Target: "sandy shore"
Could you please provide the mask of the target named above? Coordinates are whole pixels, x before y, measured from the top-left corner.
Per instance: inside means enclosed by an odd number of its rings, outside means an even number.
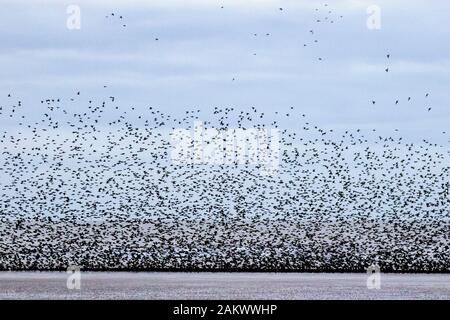
[[[62,272],[0,272],[0,299],[450,299],[450,274],[381,274],[381,288],[368,290],[366,283],[367,274],[348,274],[276,273],[196,273],[126,272],[81,272],[80,289],[69,290],[66,285],[69,274]]]

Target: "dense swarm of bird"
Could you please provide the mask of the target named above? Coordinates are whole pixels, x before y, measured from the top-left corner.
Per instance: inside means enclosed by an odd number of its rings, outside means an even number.
[[[211,270],[362,271],[375,262],[385,271],[436,272],[450,271],[449,219],[450,213],[448,149],[424,139],[421,143],[405,142],[401,136],[381,136],[360,129],[341,132],[312,124],[306,115],[291,107],[288,113],[276,111],[271,114],[261,112],[255,107],[245,110],[229,107],[215,107],[208,115],[198,110],[186,110],[183,116],[174,116],[155,107],[140,108],[124,107],[114,95],[105,94],[105,99],[87,98],[77,90],[71,98],[43,98],[36,104],[43,109],[41,118],[28,117],[24,111],[33,104],[19,101],[12,93],[3,99],[0,117],[16,124],[14,131],[5,129],[1,135],[0,268],[4,270],[47,269],[64,269],[71,264],[94,270]],[[221,132],[228,129],[276,128],[280,130],[280,161],[277,174],[264,175],[257,164],[232,162],[220,164],[198,162],[178,163],[171,160],[173,128],[193,129],[194,121],[208,119],[203,125]],[[279,122],[295,120],[296,128],[284,128]]]
[[[198,109],[186,110],[182,116],[174,116],[155,107],[140,108],[124,107],[114,95],[106,95],[104,99],[87,98],[78,90],[70,97],[41,98],[36,104],[45,110],[29,116],[25,109],[36,107],[32,101],[27,104],[8,93],[0,107],[0,118],[12,125],[0,134],[0,189],[0,270],[62,270],[73,264],[89,270],[212,270],[275,271],[365,271],[369,265],[378,264],[383,271],[406,272],[450,272],[449,220],[450,216],[450,153],[447,147],[429,141],[407,142],[399,134],[384,136],[358,129],[343,131],[322,128],[311,123],[307,116],[291,107],[288,113],[276,111],[269,115],[253,107],[247,110],[230,107],[214,107],[208,115]],[[178,127],[193,131],[193,122],[206,119],[204,125],[220,133],[236,129],[279,129],[280,152],[278,171],[262,175],[260,163],[240,163],[236,157],[222,163],[195,161],[180,163],[172,159],[173,146],[172,139]],[[314,19],[304,39],[305,51],[320,45],[318,36],[326,24],[333,24],[343,19],[325,4],[315,9]],[[122,15],[113,12],[104,16],[109,23],[128,27]],[[249,35],[256,41],[270,41],[273,32],[260,30]],[[393,103],[400,106],[412,97],[395,97]],[[281,16],[289,13],[288,8],[275,8]],[[286,118],[296,126],[283,128]],[[390,66],[386,65],[383,73],[392,74]],[[224,137],[218,135],[212,138],[216,143]],[[248,146],[237,144],[240,153]],[[386,53],[386,58],[390,63],[392,54]],[[315,55],[319,62],[327,60]]]

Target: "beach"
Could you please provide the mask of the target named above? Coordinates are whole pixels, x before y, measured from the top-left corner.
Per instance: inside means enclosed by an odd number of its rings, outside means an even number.
[[[322,299],[450,299],[450,274],[380,274],[380,289],[368,289],[366,283],[368,275],[363,273],[218,273],[203,272],[199,273],[173,272],[80,272],[80,289],[68,289],[67,280],[70,274],[63,272],[0,272],[0,299],[148,299],[152,300],[169,299],[215,299],[219,300],[224,299],[273,299],[277,300]]]

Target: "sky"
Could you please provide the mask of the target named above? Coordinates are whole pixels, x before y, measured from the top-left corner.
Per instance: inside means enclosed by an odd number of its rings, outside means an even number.
[[[450,27],[448,23],[450,2],[437,0],[428,1],[380,0],[305,1],[173,0],[125,1],[47,1],[1,0],[0,18],[0,105],[8,104],[6,97],[8,93],[22,100],[25,109],[31,116],[43,113],[39,101],[44,98],[73,96],[79,90],[84,97],[103,99],[114,94],[118,104],[144,110],[151,105],[176,116],[188,109],[212,110],[216,106],[247,110],[253,106],[263,112],[295,110],[322,127],[330,129],[376,129],[389,136],[396,129],[412,140],[427,138],[448,142],[450,134],[442,135],[450,122]],[[80,6],[80,29],[67,29],[69,15],[66,11],[69,5]],[[380,29],[369,29],[367,7],[377,5],[380,9]],[[285,119],[283,125],[288,128],[297,126],[294,120]],[[15,126],[2,118],[0,122],[3,126]],[[72,105],[74,109],[83,107]]]

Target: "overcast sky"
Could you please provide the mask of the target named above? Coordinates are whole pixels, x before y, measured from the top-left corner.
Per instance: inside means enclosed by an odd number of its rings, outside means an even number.
[[[319,1],[179,0],[117,1],[1,1],[0,13],[0,104],[5,104],[7,94],[12,93],[24,101],[24,105],[31,113],[39,109],[38,102],[45,97],[69,97],[79,90],[87,97],[116,95],[119,104],[140,108],[151,105],[175,114],[190,108],[210,109],[217,106],[247,109],[254,106],[263,111],[288,110],[292,105],[300,113],[306,113],[311,121],[327,128],[376,128],[387,133],[398,127],[405,136],[440,138],[450,123],[450,1],[367,1],[363,0]],[[66,7],[72,4],[81,8],[81,30],[68,30]],[[369,16],[365,10],[371,5],[378,5],[381,10],[381,30],[368,30],[366,23]],[[104,18],[114,11],[115,17]],[[102,85],[108,85],[106,94]],[[296,125],[286,121],[285,126]]]

